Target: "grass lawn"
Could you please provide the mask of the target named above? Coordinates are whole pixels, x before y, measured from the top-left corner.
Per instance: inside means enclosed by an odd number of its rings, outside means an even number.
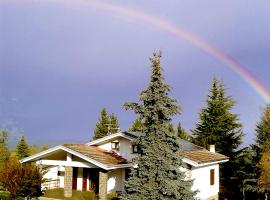
[[[94,192],[90,191],[81,191],[73,190],[73,194],[71,198],[65,198],[64,196],[64,192],[63,188],[56,188],[58,189],[54,189],[46,190],[44,194],[44,197],[53,198],[69,200],[97,200],[97,198],[95,196]]]

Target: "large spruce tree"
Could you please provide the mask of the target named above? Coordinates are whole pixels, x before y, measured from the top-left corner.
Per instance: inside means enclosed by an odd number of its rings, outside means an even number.
[[[234,199],[238,199],[240,194],[240,188],[242,184],[242,179],[238,176],[239,172],[237,171],[239,163],[239,159],[242,157],[243,153],[242,151],[238,149],[242,141],[243,134],[242,130],[242,126],[238,119],[238,115],[232,113],[232,108],[236,103],[231,96],[227,96],[225,93],[224,83],[218,81],[214,77],[210,93],[206,101],[206,107],[202,109],[199,115],[200,121],[196,125],[195,129],[192,130],[193,134],[193,142],[198,145],[199,145],[209,149],[209,145],[214,144],[216,147],[216,151],[225,155],[229,157],[230,161],[221,165],[221,189],[220,193],[221,198]]]
[[[126,193],[121,196],[121,199],[130,200],[156,200],[160,199],[164,200],[168,199],[185,200],[192,200],[195,193],[191,191],[192,182],[184,180],[184,173],[179,170],[182,165],[180,144],[178,143],[176,135],[169,133],[167,127],[171,120],[171,117],[179,113],[180,109],[177,101],[169,96],[170,86],[166,84],[163,76],[162,75],[162,69],[160,65],[161,54],[154,53],[151,59],[152,71],[150,82],[146,90],[141,91],[139,103],[125,103],[124,107],[127,109],[132,109],[143,121],[144,125],[143,136],[139,137],[136,142],[138,146],[138,155],[133,161],[135,167],[131,169],[131,173],[126,183]]]
[[[24,136],[22,136],[19,141],[16,148],[16,154],[18,158],[18,159],[22,159],[29,156],[30,154],[30,150],[28,145],[26,141]]]
[[[225,89],[223,83],[218,81],[214,77],[210,93],[206,101],[206,107],[202,109],[199,115],[200,121],[196,125],[195,129],[192,130],[193,136],[193,140],[195,144],[208,148],[211,143],[215,145],[217,151],[221,153],[230,157],[234,154],[234,152],[239,146],[242,142],[242,135],[243,137],[242,126],[238,119],[238,114],[233,114],[231,110],[236,103],[231,96],[225,96]]]

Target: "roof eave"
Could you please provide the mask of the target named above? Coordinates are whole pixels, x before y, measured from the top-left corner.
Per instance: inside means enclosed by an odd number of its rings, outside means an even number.
[[[227,159],[225,159],[219,160],[207,162],[200,162],[202,163],[194,161],[187,158],[183,158],[182,161],[188,164],[189,164],[194,167],[200,167],[204,166],[217,164],[222,163],[229,161],[228,157]]]
[[[100,144],[112,139],[119,137],[121,137],[125,138],[129,140],[133,140],[135,139],[131,137],[122,132],[118,132],[118,133],[111,134],[102,138],[86,143],[86,145],[90,146]]]
[[[40,157],[58,150],[62,150],[79,157],[101,168],[105,170],[109,170],[110,167],[107,165],[99,162],[84,155],[78,152],[61,145],[59,145],[55,147],[49,149],[33,155],[28,157],[21,160],[19,161],[22,163],[29,162],[39,158]]]

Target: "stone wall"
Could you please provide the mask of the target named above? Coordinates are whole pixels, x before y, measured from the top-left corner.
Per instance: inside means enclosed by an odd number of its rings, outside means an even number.
[[[218,194],[217,194],[213,196],[208,198],[207,200],[218,200],[219,198],[218,199]]]
[[[72,197],[72,186],[73,176],[72,178],[73,174],[73,168],[68,166],[66,166],[65,169],[64,187],[64,196],[67,197]]]
[[[107,185],[108,175],[106,171],[100,171],[99,174],[99,200],[107,200]]]

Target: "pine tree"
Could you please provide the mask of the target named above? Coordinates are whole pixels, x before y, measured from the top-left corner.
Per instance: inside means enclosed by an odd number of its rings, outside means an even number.
[[[261,117],[261,121],[257,124],[256,131],[256,141],[254,145],[253,144],[254,154],[255,152],[254,159],[257,164],[260,159],[262,151],[262,147],[265,145],[267,140],[270,136],[270,123],[269,125],[270,118],[269,120],[270,112],[270,104],[266,106]]]
[[[232,108],[236,103],[231,96],[225,96],[225,91],[223,83],[217,81],[215,77],[212,84],[212,88],[208,97],[206,101],[206,107],[201,110],[200,115],[200,121],[196,125],[195,129],[192,131],[195,144],[208,148],[210,144],[215,144],[216,150],[221,153],[230,157],[233,156],[234,152],[239,146],[242,142],[243,133],[242,130],[242,125],[238,121],[238,115],[231,112]]]
[[[10,154],[8,147],[8,132],[4,129],[0,129],[0,165],[2,164],[9,158]]]
[[[108,116],[106,108],[103,108],[101,112],[101,113],[98,123],[97,121],[96,127],[94,131],[94,133],[93,140],[101,138],[107,135],[109,131],[108,129],[110,122],[109,116]]]
[[[18,159],[22,159],[29,156],[30,154],[30,150],[28,144],[27,144],[24,136],[22,136],[19,141],[16,148],[16,152]]]
[[[114,133],[118,132],[120,128],[118,120],[115,114],[113,112],[109,117],[109,128],[108,126],[109,130],[109,133]]]
[[[135,132],[143,132],[144,129],[142,120],[139,118],[138,118],[133,122],[132,126],[128,129],[128,131]]]
[[[184,140],[185,140],[189,141],[190,139],[190,137],[182,127],[180,122],[179,122],[176,129],[177,135],[178,137]]]
[[[214,77],[211,90],[209,95],[206,101],[206,107],[202,109],[199,116],[200,120],[193,131],[193,142],[198,145],[199,145],[209,149],[209,145],[214,144],[216,147],[216,151],[225,155],[229,157],[230,161],[221,165],[221,189],[220,194],[221,198],[235,199],[239,199],[242,182],[241,178],[238,175],[238,164],[242,154],[242,150],[237,150],[242,142],[243,133],[242,130],[242,125],[238,121],[238,115],[231,112],[232,108],[236,103],[231,96],[226,96],[224,87],[223,83],[218,81]]]
[[[138,146],[138,155],[133,161],[135,167],[131,169],[131,174],[126,183],[126,193],[121,196],[121,199],[130,200],[143,200],[156,199],[169,200],[173,199],[182,200],[192,200],[195,193],[191,191],[192,181],[188,181],[184,180],[184,173],[180,171],[180,167],[183,164],[181,158],[180,144],[177,141],[176,134],[169,134],[167,127],[171,120],[171,117],[179,113],[180,109],[177,101],[169,96],[170,86],[166,84],[163,76],[162,75],[162,69],[160,65],[161,54],[154,53],[151,59],[152,71],[150,82],[147,89],[141,92],[139,103],[125,103],[124,106],[127,109],[131,109],[140,116],[144,123],[144,135],[138,138],[136,142]]]

